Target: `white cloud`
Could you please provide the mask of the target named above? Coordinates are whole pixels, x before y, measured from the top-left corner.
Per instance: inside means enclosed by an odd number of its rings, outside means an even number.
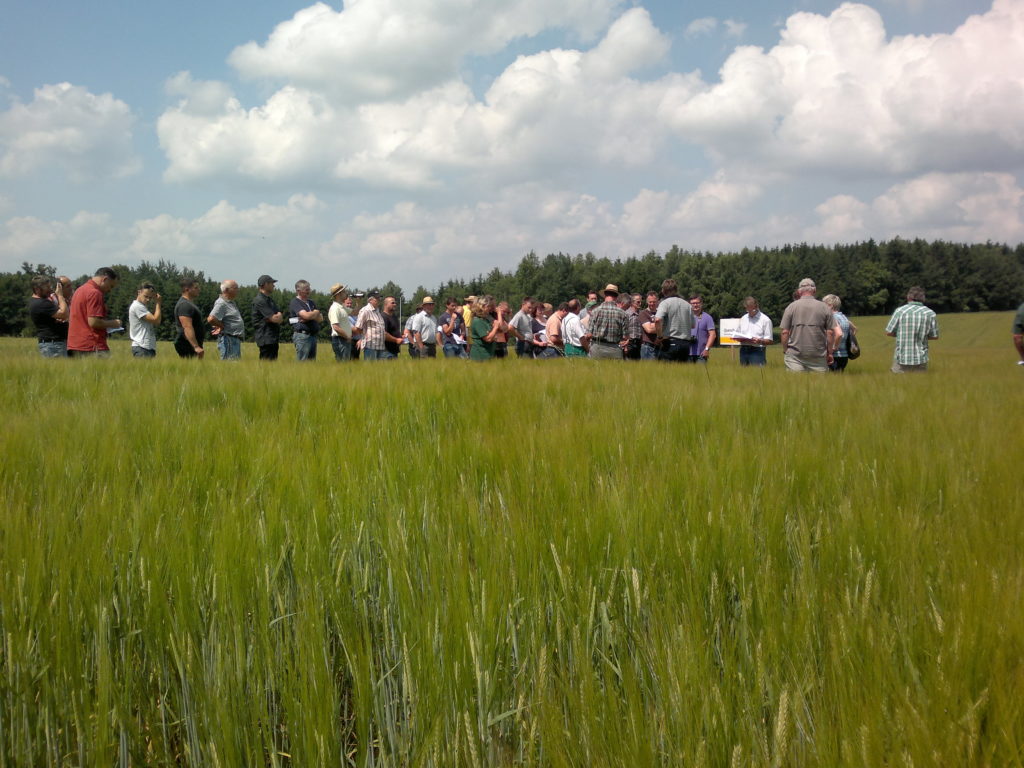
[[[539,178],[579,163],[633,167],[651,161],[666,132],[654,118],[664,94],[664,84],[640,83],[630,75],[662,61],[670,42],[654,27],[646,10],[633,8],[618,18],[598,45],[586,52],[557,49],[518,58],[490,85],[483,102],[477,101],[467,85],[455,79],[400,100],[376,101],[353,105],[324,92],[288,84],[260,107],[246,110],[221,83],[195,83],[185,72],[170,80],[168,91],[182,98],[158,120],[158,135],[169,160],[167,179],[177,181],[229,176],[269,182],[300,181],[356,182],[377,186],[420,188],[438,185],[445,174],[484,175],[494,182],[503,178]],[[671,88],[682,88],[695,78],[671,77]]]
[[[718,24],[718,20],[714,17],[703,17],[691,21],[687,26],[684,32],[686,38],[693,38],[710,35],[716,28]]]
[[[1013,175],[1002,173],[931,173],[894,185],[867,203],[846,194],[830,198],[815,209],[820,222],[808,230],[809,239],[828,242],[873,238],[886,239],[898,236],[948,240],[958,242],[982,242],[990,240],[1013,243],[1024,242],[1024,191]]]
[[[741,38],[744,34],[748,26],[746,23],[730,19],[728,19],[723,22],[727,36],[735,38]]]
[[[293,18],[278,25],[263,45],[251,42],[233,50],[229,60],[242,77],[283,81],[317,90],[372,100],[400,98],[439,86],[456,76],[460,61],[467,55],[495,53],[517,38],[532,36],[550,28],[566,28],[587,39],[606,26],[620,0],[474,0],[380,0],[373,2],[348,2],[341,12],[319,2],[294,14]]]
[[[46,220],[29,216],[12,218],[0,224],[0,252],[10,261],[10,269],[23,261],[50,264],[62,273],[72,275],[91,274],[95,268],[118,262],[114,255],[122,251],[127,241],[127,233],[112,223],[110,217],[105,214],[81,211],[66,221]]]
[[[80,86],[62,83],[36,88],[33,99],[28,105],[15,100],[6,111],[0,112],[0,176],[22,176],[41,168],[54,166],[65,170],[73,181],[80,182],[106,177],[123,177],[139,170],[140,162],[133,149],[132,134],[135,119],[128,106],[108,93],[97,95]]]
[[[676,100],[670,116],[680,137],[711,149],[722,163],[769,167],[794,173],[911,174],[929,170],[1000,169],[1024,164],[1024,4],[1016,0],[996,0],[988,13],[970,18],[951,35],[897,37],[887,41],[880,15],[868,6],[845,3],[827,17],[803,12],[790,16],[778,45],[768,51],[752,47],[738,47],[722,68],[720,81],[693,98]]]

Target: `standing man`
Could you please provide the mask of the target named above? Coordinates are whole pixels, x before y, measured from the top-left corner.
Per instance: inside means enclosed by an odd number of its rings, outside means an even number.
[[[216,301],[207,319],[207,323],[217,329],[217,344],[221,361],[237,360],[241,359],[241,345],[244,335],[244,322],[235,300],[240,290],[236,280],[225,280],[220,285],[221,294]]]
[[[331,342],[336,362],[351,361],[351,325],[344,302],[347,297],[347,292],[344,285],[339,283],[332,286],[331,291],[332,303],[328,312],[328,317],[331,328]]]
[[[509,323],[509,330],[517,340],[516,346],[517,358],[533,358],[533,340],[532,319],[534,311],[535,300],[528,296],[523,299],[520,310],[514,315]]]
[[[316,306],[314,301],[310,299],[311,288],[309,282],[305,280],[300,280],[295,283],[296,297],[292,299],[289,305],[289,322],[292,328],[297,361],[315,361],[317,353],[317,338],[322,322],[322,313]]]
[[[842,332],[829,307],[815,297],[816,285],[811,278],[804,278],[798,285],[799,298],[788,306],[784,312],[781,323],[781,342],[785,351],[784,359],[787,370],[798,372],[827,372],[834,359],[834,352],[842,337]]]
[[[265,273],[258,278],[258,293],[252,302],[252,319],[254,330],[254,339],[259,351],[259,360],[277,360],[279,352],[279,341],[280,327],[283,321],[283,316],[272,296],[275,286],[276,280]]]
[[[438,328],[438,321],[434,314],[435,303],[433,297],[425,296],[421,305],[421,311],[415,315],[411,328],[413,335],[413,341],[419,353],[419,358],[436,358],[436,351]]]
[[[107,332],[111,329],[118,329],[122,327],[121,321],[115,318],[109,318],[105,298],[117,285],[118,275],[112,268],[102,267],[73,294],[69,310],[69,324],[67,340],[67,349],[70,356],[79,357],[90,356],[109,357],[109,348],[107,342]]]
[[[137,291],[137,296],[129,308],[129,336],[131,340],[131,350],[133,357],[151,358],[156,356],[156,327],[162,320],[162,298],[151,283],[145,282],[140,285]],[[155,302],[152,313],[147,305],[151,301]]]
[[[1015,316],[1012,328],[1013,339],[1015,348],[1020,357],[1017,365],[1024,365],[1024,304],[1021,304]]]
[[[669,278],[663,281],[661,291],[662,298],[655,314],[657,334],[661,340],[660,360],[672,362],[688,362],[694,323],[693,312],[689,303],[678,296],[678,286],[674,279]]]
[[[69,307],[63,292],[59,286],[54,294],[52,279],[45,275],[38,275],[32,278],[31,285],[33,294],[29,301],[29,309],[30,317],[37,329],[38,347],[41,356],[45,358],[67,357],[68,318]]]
[[[181,281],[182,295],[176,303],[174,311],[177,335],[175,342],[175,349],[180,358],[194,358],[203,359],[204,355],[203,343],[205,336],[205,330],[202,314],[194,302],[200,293],[201,287],[200,283],[194,278],[185,278]]]
[[[384,299],[383,305],[384,333],[384,344],[385,354],[382,359],[398,359],[403,340],[400,323],[396,313],[397,307],[397,299],[389,296]]]
[[[631,295],[624,293],[619,298],[618,303],[626,314],[627,323],[626,328],[626,342],[624,348],[624,356],[626,360],[641,360],[642,329],[639,317],[639,309],[637,305],[640,299],[640,294]]]
[[[386,359],[387,353],[385,346],[385,320],[379,308],[381,298],[379,292],[374,291],[367,296],[368,303],[360,309],[353,332],[362,336],[362,349],[363,359],[368,362]]]
[[[466,339],[466,328],[460,307],[454,298],[447,298],[445,302],[446,312],[440,316],[437,334],[437,343],[441,345],[444,357],[468,358],[468,353]]]
[[[619,291],[616,285],[608,284],[604,290],[605,301],[589,313],[589,333],[591,337],[590,358],[595,359],[623,360],[623,346],[626,339],[626,314],[617,304]]]
[[[703,311],[703,297],[699,294],[694,294],[689,301],[694,317],[694,331],[695,335],[690,346],[689,361],[693,363],[706,363],[712,346],[717,337],[713,317]]]
[[[568,304],[563,302],[557,309],[552,312],[545,325],[545,332],[550,349],[557,350],[560,356],[564,355],[565,350],[564,343],[564,338],[562,334],[562,324],[568,313]]]
[[[638,319],[640,323],[642,332],[641,355],[641,360],[657,360],[659,355],[660,341],[657,335],[656,315],[659,302],[658,292],[650,291],[645,296],[646,307],[639,312]]]
[[[893,373],[923,372],[927,370],[929,359],[928,341],[939,337],[935,311],[924,306],[925,292],[921,286],[913,286],[908,290],[907,303],[896,309],[885,329],[887,335],[896,339],[892,369]]]
[[[740,318],[737,330],[737,337],[741,342],[739,353],[740,365],[763,367],[766,363],[766,346],[773,343],[772,323],[769,317],[760,311],[758,302],[753,296],[749,296],[744,299],[745,314]]]

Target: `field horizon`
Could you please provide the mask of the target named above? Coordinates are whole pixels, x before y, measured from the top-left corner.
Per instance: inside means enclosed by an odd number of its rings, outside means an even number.
[[[864,354],[842,375],[789,375],[775,345],[766,369],[741,369],[728,349],[716,348],[707,367],[579,360],[468,362],[452,360],[335,364],[325,342],[316,364],[298,364],[285,344],[278,363],[260,364],[250,343],[239,362],[187,361],[162,342],[156,360],[134,360],[124,340],[113,341],[111,360],[41,361],[31,340],[4,339],[0,549],[0,765],[707,766],[860,765],[1021,765],[1024,761],[1024,510],[1020,402],[1022,375],[1010,337],[1011,313],[941,315],[927,375],[894,376],[883,317],[855,318]]]

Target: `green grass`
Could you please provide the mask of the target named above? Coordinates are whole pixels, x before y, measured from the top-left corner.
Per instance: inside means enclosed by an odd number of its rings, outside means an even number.
[[[705,368],[564,361],[479,365],[452,361],[340,366],[325,358],[314,364],[259,364],[250,344],[240,364],[182,362],[163,344],[155,361],[134,361],[121,340],[108,361],[42,361],[30,341],[3,341],[0,519],[0,765],[718,766],[821,765],[1020,765],[1024,760],[1024,544],[1020,399],[1023,371],[1015,367],[1007,314],[943,316],[927,376],[893,376],[883,318],[857,318],[864,354],[844,376],[796,376],[783,371],[777,346],[766,370],[741,369],[723,348]]]

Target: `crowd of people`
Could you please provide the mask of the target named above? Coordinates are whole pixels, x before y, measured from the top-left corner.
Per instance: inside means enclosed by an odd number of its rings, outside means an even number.
[[[704,309],[701,294],[681,298],[676,280],[666,279],[658,292],[628,293],[611,284],[588,294],[585,302],[573,298],[556,306],[526,296],[514,314],[508,303],[488,295],[446,299],[440,316],[434,298],[427,295],[402,327],[395,298],[370,292],[363,307],[356,309],[351,292],[341,283],[332,286],[326,315],[312,298],[308,280],[295,283],[295,296],[284,309],[273,299],[277,280],[264,274],[257,281],[258,292],[251,305],[253,336],[261,361],[278,359],[282,326],[288,322],[297,361],[315,360],[322,327],[329,324],[332,350],[337,361],[396,359],[404,346],[412,358],[449,357],[484,361],[508,357],[510,346],[520,358],[545,359],[587,357],[594,359],[706,363],[719,336],[714,319]],[[104,297],[118,284],[118,274],[106,266],[76,289],[68,278],[33,277],[29,311],[36,328],[42,357],[109,356],[108,333],[125,330],[120,319],[109,317]],[[786,369],[794,371],[842,372],[857,353],[856,326],[842,313],[840,297],[831,294],[817,300],[814,280],[801,280],[779,323]],[[221,361],[241,358],[245,324],[236,302],[240,285],[234,280],[222,281],[218,298],[205,316],[196,303],[201,286],[195,279],[184,279],[173,312],[176,334],[174,348],[181,358],[203,358],[207,334],[215,340]],[[916,286],[908,290],[907,303],[895,310],[885,332],[896,339],[892,370],[901,373],[927,370],[929,341],[939,336],[935,312],[924,306],[924,290]],[[163,300],[151,283],[141,283],[127,314],[132,356],[143,358],[156,356],[157,327],[163,320]],[[743,301],[745,311],[729,334],[739,345],[739,363],[744,366],[764,366],[767,347],[774,343],[773,323],[750,295]],[[1024,304],[1014,322],[1014,342],[1024,365]]]

